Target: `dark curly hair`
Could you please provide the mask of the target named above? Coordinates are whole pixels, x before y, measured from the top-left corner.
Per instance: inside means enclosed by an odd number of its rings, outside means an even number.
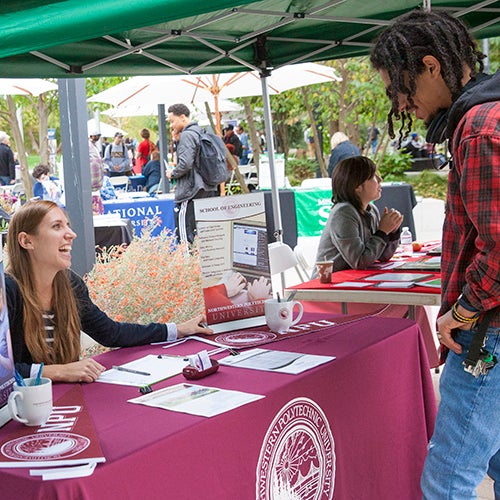
[[[395,137],[393,119],[401,120],[400,137],[401,141],[406,120],[408,122],[406,134],[411,131],[412,123],[411,116],[406,112],[400,112],[398,108],[398,94],[406,95],[409,104],[413,105],[413,96],[416,90],[416,79],[425,69],[422,59],[427,55],[433,55],[440,63],[442,76],[451,93],[453,101],[457,98],[462,89],[463,65],[470,67],[470,77],[474,79],[477,73],[476,67],[479,66],[479,71],[483,71],[484,66],[482,60],[485,56],[477,49],[476,42],[464,24],[444,11],[433,11],[429,12],[419,9],[404,15],[377,37],[371,52],[370,61],[375,70],[387,70],[392,87],[387,93],[391,103],[391,109],[388,115],[388,130],[391,138]],[[403,71],[408,75],[408,87],[405,81]]]
[[[184,115],[187,117],[191,116],[190,115],[190,111],[188,107],[184,104],[178,103],[179,104],[174,104],[169,106],[167,110],[168,113],[172,113],[173,115],[178,116]]]

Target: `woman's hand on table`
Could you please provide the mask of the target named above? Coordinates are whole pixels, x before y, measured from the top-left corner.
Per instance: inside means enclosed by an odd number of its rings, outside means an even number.
[[[394,209],[389,210],[386,206],[383,212],[381,218],[378,229],[382,231],[387,234],[396,231],[401,225],[403,221],[404,216],[398,211]]]
[[[89,358],[78,361],[65,364],[44,365],[42,373],[44,377],[48,377],[54,382],[65,382],[76,383],[80,382],[89,383],[94,382],[106,368],[92,358]]]
[[[200,314],[189,320],[182,323],[177,324],[177,337],[180,338],[185,337],[190,335],[203,334],[214,334],[213,330],[205,326],[207,320],[205,314]]]

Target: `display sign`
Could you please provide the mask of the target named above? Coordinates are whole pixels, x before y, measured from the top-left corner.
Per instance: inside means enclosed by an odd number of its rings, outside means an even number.
[[[241,195],[194,200],[197,226],[203,289],[208,324],[217,332],[228,331],[239,328],[264,324],[264,301],[272,296],[264,199],[263,193],[253,193]]]

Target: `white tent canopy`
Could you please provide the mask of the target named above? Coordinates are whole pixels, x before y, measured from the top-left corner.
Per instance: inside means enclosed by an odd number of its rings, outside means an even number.
[[[0,95],[20,95],[37,96],[49,91],[58,89],[58,85],[47,80],[35,78],[0,78]]]
[[[95,132],[100,133],[102,137],[114,137],[115,133],[119,132],[124,135],[127,135],[127,133],[121,129],[113,126],[104,122],[99,122],[93,118],[88,120],[87,124],[88,130],[88,135],[92,134]]]
[[[219,110],[224,99],[262,95],[261,75],[254,71],[247,72],[220,74],[178,75],[135,77],[90,97],[87,102],[101,102],[110,104],[116,107],[115,113],[120,109],[125,107],[131,109],[151,108],[155,105],[162,104],[171,104],[179,102],[189,103],[200,103],[217,99]],[[283,67],[276,70],[267,78],[269,94],[277,94],[290,89],[313,84],[340,80],[334,69],[328,66],[312,63],[303,63]]]

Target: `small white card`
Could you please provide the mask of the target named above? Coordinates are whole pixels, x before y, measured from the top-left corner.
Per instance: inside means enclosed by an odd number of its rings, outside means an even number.
[[[195,368],[199,371],[203,371],[212,367],[212,363],[209,357],[207,350],[203,350],[198,353],[193,355],[188,355],[189,364]]]
[[[355,288],[361,288],[368,287],[373,285],[372,283],[366,282],[352,281],[354,282],[345,282],[333,284],[332,287],[337,287],[342,288],[346,287]]]
[[[399,281],[391,281],[389,282],[379,282],[375,284],[373,284],[374,287],[379,288],[401,289],[406,289],[415,286],[415,282]]]

